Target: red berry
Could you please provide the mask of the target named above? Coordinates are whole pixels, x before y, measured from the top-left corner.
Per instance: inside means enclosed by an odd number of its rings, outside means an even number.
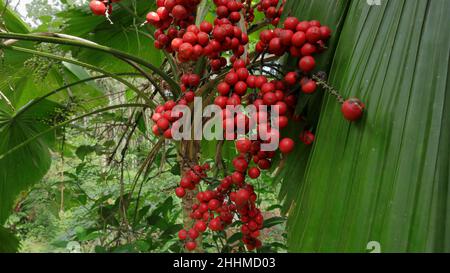
[[[180,198],[184,197],[186,193],[184,188],[180,187],[177,187],[175,191],[176,195]]]
[[[221,221],[219,217],[217,217],[212,220],[211,220],[209,224],[209,228],[213,231],[219,231],[223,229],[223,226]]]
[[[248,203],[250,197],[250,193],[248,190],[244,189],[240,189],[240,190],[236,192],[235,198],[235,202],[238,207],[241,207]]]
[[[188,251],[192,251],[196,249],[197,245],[196,242],[192,241],[190,241],[186,243],[185,246]]]
[[[229,84],[231,86],[233,86],[239,81],[239,77],[238,77],[237,73],[233,72],[229,72],[225,77],[225,82]]]
[[[220,82],[222,83],[218,84],[217,89],[219,94],[223,96],[227,96],[229,94],[230,90],[230,85],[225,82]]]
[[[259,177],[260,175],[260,171],[257,167],[253,167],[248,170],[248,174],[250,178],[255,179]]]
[[[309,80],[304,84],[302,86],[302,91],[307,94],[310,94],[315,92],[317,88],[317,85],[315,81],[313,80]]]
[[[343,114],[345,119],[349,121],[355,121],[360,119],[363,114],[364,108],[365,110],[365,106],[359,99],[355,98],[350,98],[343,103],[341,110]]]
[[[298,23],[299,25],[299,20],[297,18],[293,17],[287,17],[284,23],[284,28],[287,29],[294,31],[296,30]]]
[[[326,26],[323,26],[321,27],[320,28],[321,39],[323,40],[326,40],[330,38],[332,32],[330,28]]]
[[[185,7],[181,5],[175,5],[172,10],[172,14],[174,17],[175,18],[179,20],[183,20],[187,18],[188,16],[188,15],[187,11]]]
[[[280,151],[284,154],[288,154],[292,152],[295,144],[293,140],[289,138],[285,138],[281,140],[279,146]]]
[[[247,170],[248,166],[248,164],[246,160],[244,159],[237,159],[233,161],[233,166],[234,166],[236,171],[243,173]]]
[[[291,30],[283,30],[280,35],[280,39],[282,44],[285,46],[289,46],[291,45],[294,34],[295,33]]]
[[[190,43],[191,45],[195,45],[198,41],[197,35],[195,33],[191,32],[186,32],[183,36],[183,41],[187,43]]]
[[[234,87],[234,90],[237,95],[242,96],[246,94],[247,90],[247,84],[243,81],[239,81],[239,83],[238,81]]]
[[[200,29],[201,31],[209,34],[212,30],[213,29],[213,25],[210,23],[206,21],[203,21],[200,25]]]
[[[105,15],[106,11],[106,5],[101,1],[96,0],[92,0],[89,5],[90,8],[92,12],[96,15]],[[158,18],[159,20],[159,17]]]
[[[299,139],[306,145],[310,145],[314,142],[315,138],[314,134],[310,131],[306,130],[301,133]]]
[[[216,199],[211,199],[208,203],[208,208],[211,210],[215,210],[220,207],[221,203]]]
[[[291,86],[296,84],[298,79],[297,78],[297,73],[295,72],[290,72],[288,73],[287,73],[284,79],[287,84],[291,85]]]
[[[249,139],[240,139],[236,141],[236,149],[241,153],[246,153],[250,151],[252,143],[251,142]]]
[[[178,232],[178,236],[180,240],[185,240],[187,238],[188,234],[186,230],[183,229]]]
[[[238,76],[239,80],[244,81],[246,81],[249,75],[249,71],[245,68],[239,68],[236,72]]]
[[[319,27],[313,26],[308,29],[305,34],[307,39],[310,43],[315,43],[321,39],[321,32]]]
[[[308,72],[312,71],[315,67],[315,60],[313,57],[309,56],[304,56],[306,57],[301,58],[299,62],[299,68],[303,71],[307,73]]]
[[[201,233],[206,231],[207,227],[206,223],[203,221],[199,220],[195,222],[194,228],[195,230]]]
[[[199,233],[196,229],[192,228],[188,231],[188,232],[189,237],[193,240],[195,240],[197,237],[198,239]]]
[[[157,25],[160,21],[161,20],[159,15],[155,12],[149,12],[146,17],[147,22],[153,25]],[[91,2],[98,2],[102,4],[105,8],[105,12],[106,10],[106,8],[104,4],[99,1],[96,0]],[[92,10],[92,7],[91,8]]]
[[[159,129],[163,130],[163,131],[169,128],[170,124],[170,122],[165,118],[160,118],[157,123]]]
[[[292,36],[292,40],[291,41],[293,46],[299,47],[303,46],[306,41],[306,36],[304,32],[300,31],[298,31]]]

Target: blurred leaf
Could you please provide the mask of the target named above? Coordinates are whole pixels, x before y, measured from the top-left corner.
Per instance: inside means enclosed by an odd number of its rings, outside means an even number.
[[[11,233],[6,229],[4,227],[0,226],[0,253],[14,253],[18,251],[20,244],[18,239]]]
[[[282,217],[273,217],[264,221],[263,228],[269,228],[277,225],[282,224],[286,222],[286,218]]]

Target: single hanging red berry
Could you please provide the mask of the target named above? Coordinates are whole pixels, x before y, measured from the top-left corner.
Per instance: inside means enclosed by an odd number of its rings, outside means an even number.
[[[280,141],[279,148],[282,154],[288,154],[292,152],[294,148],[295,144],[293,140],[289,138],[285,138]]]
[[[306,145],[310,145],[314,142],[315,138],[314,134],[310,131],[308,130],[304,130],[300,135],[300,140]]]
[[[362,103],[359,99],[355,98],[350,98],[343,103],[342,106],[341,110],[343,114],[345,119],[349,121],[356,121],[360,119],[362,117],[365,107],[364,103]]]
[[[96,15],[105,15],[106,11],[106,6],[103,2],[96,0],[92,0],[89,5],[90,8],[92,12]]]

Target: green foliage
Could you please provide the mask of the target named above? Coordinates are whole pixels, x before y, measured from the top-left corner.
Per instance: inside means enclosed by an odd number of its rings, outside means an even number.
[[[39,138],[14,152],[6,154],[13,148],[41,132],[46,130],[53,121],[51,117],[56,118],[58,106],[48,101],[44,101],[25,112],[13,113],[4,109],[0,109],[0,211],[0,223],[3,223],[9,215],[14,201],[18,193],[24,190],[41,179],[49,169],[51,162],[49,147],[54,140],[53,134],[48,134],[44,137]]]
[[[0,226],[0,243],[1,241],[0,248],[0,253],[9,253],[16,252],[19,246],[19,240],[12,234],[7,230],[4,228]]]
[[[155,49],[153,45],[153,40],[149,34],[140,26],[145,20],[145,16],[155,5],[155,1],[144,1],[126,0],[121,2],[119,7],[116,5],[113,13],[110,17],[111,23],[104,17],[100,16],[93,16],[87,5],[84,3],[80,6],[75,6],[58,13],[58,17],[64,20],[64,24],[61,30],[62,33],[87,39],[102,45],[114,48],[137,56],[157,66],[162,63],[162,55],[160,51]],[[70,48],[71,54],[81,61],[90,63],[108,70],[112,72],[120,72],[135,71],[130,67],[124,66],[123,61],[111,57],[109,54],[96,52],[91,50],[75,48]]]

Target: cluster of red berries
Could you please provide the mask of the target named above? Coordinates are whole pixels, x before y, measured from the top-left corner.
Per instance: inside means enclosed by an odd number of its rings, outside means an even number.
[[[172,139],[172,125],[183,116],[181,114],[177,117],[172,116],[172,110],[177,104],[174,100],[170,100],[161,105],[157,106],[152,116],[152,119],[155,123],[152,128],[152,132],[157,136],[163,136],[167,139]]]
[[[196,165],[185,173],[183,177],[181,178],[180,183],[178,188],[176,188],[175,192],[178,197],[183,198],[186,194],[186,190],[195,190],[197,185],[201,182],[201,180],[207,177],[206,172],[211,169],[210,168],[209,164],[206,163],[202,166]]]
[[[173,25],[184,29],[188,26],[194,23],[195,19],[195,14],[198,4],[202,1],[198,0],[157,0],[156,2],[157,8],[156,12],[149,12],[147,15],[147,22],[150,23],[159,29],[161,32],[168,29]],[[172,28],[172,30],[176,30],[176,28]]]
[[[242,240],[246,245],[248,250],[252,250],[261,246],[262,244],[258,238],[263,225],[264,220],[260,210],[255,205],[257,197],[252,186],[244,183],[244,174],[247,168],[242,167],[240,172],[237,171],[221,180],[219,185],[216,189],[200,192],[195,196],[198,202],[192,206],[192,211],[189,217],[195,221],[192,227],[180,230],[178,234],[179,239],[185,242],[185,248],[190,251],[195,250],[197,246],[196,239],[209,228],[213,232],[221,231],[231,224],[236,215],[242,223],[241,230],[243,236]],[[196,188],[196,185],[206,178],[206,173],[210,168],[207,163],[202,166],[193,166],[191,170],[187,171],[180,182],[180,186],[176,190],[176,195],[181,198],[185,196],[187,190],[192,190]],[[238,164],[248,164],[243,162]]]
[[[193,19],[194,11],[200,1],[175,1],[177,5],[173,6],[175,0],[167,0],[165,1],[158,1],[158,7],[157,11],[148,13],[147,18],[147,22],[157,27],[155,34],[155,47],[159,49],[163,49],[170,53],[176,53],[179,62],[195,61],[204,56],[209,58],[212,70],[216,71],[227,65],[227,60],[221,56],[222,53],[231,50],[236,58],[242,56],[245,52],[245,45],[247,45],[249,40],[247,35],[236,25],[241,19],[241,13],[245,10],[245,5],[239,1],[217,0],[214,1],[217,7],[218,18],[215,19],[214,25],[206,21],[202,22],[199,27],[193,24]],[[191,8],[190,9],[185,5],[189,2]]]
[[[282,0],[280,4],[280,0],[262,0],[257,6],[257,10],[264,13],[265,17],[269,19],[272,25],[276,26],[279,24],[280,18],[283,12],[284,6],[286,2],[286,0]]]
[[[116,2],[120,2],[120,0],[91,0],[89,6],[91,10],[95,15],[104,16],[107,14],[111,14],[113,9],[112,3]]]

